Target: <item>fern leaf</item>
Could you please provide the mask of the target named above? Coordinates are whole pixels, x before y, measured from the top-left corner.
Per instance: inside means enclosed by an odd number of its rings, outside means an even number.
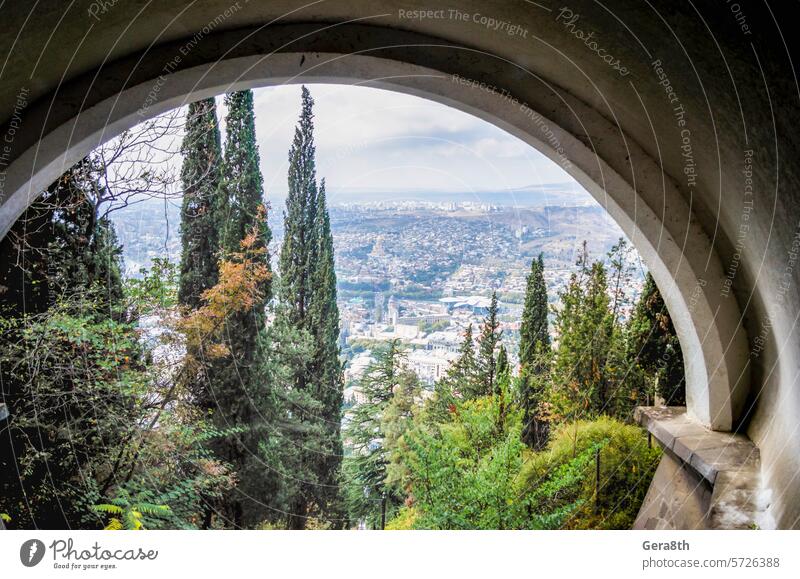
[[[101,512],[109,514],[119,514],[123,513],[124,509],[119,506],[112,504],[100,504],[92,506],[92,509],[98,512]]]

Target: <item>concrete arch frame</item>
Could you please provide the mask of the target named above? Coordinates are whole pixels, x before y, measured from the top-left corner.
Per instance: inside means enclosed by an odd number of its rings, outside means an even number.
[[[292,82],[356,83],[418,95],[463,110],[501,127],[541,151],[568,172],[599,201],[633,241],[663,291],[685,353],[688,410],[695,419],[714,430],[731,430],[743,409],[748,391],[747,345],[737,302],[718,298],[724,280],[721,263],[709,239],[695,221],[687,203],[658,163],[613,123],[591,107],[528,70],[488,54],[428,38],[404,38],[387,45],[387,31],[358,25],[335,29],[344,36],[372,36],[382,43],[359,51],[341,53],[298,50],[297,42],[284,42],[286,49],[228,58],[225,54],[235,54],[243,36],[256,47],[274,44],[276,37],[302,38],[319,34],[301,27],[235,33],[216,40],[216,46],[233,48],[211,52],[206,61],[163,74],[136,79],[136,85],[102,86],[108,97],[91,104],[80,102],[77,115],[51,130],[42,127],[42,138],[7,168],[6,190],[9,194],[0,208],[0,231],[3,235],[37,194],[95,147],[141,121],[191,101],[232,90]],[[469,73],[490,67],[508,78],[521,75],[527,90],[520,90],[518,83],[491,84]],[[439,50],[451,61],[435,68],[418,64],[413,60],[427,60]],[[170,46],[148,53],[158,62],[176,53]],[[401,58],[396,47],[414,48],[417,59]],[[83,80],[66,90],[81,96]],[[453,62],[453,54],[468,62]]]
[[[139,121],[191,100],[234,89],[286,82],[362,83],[425,97],[476,115],[523,139],[561,165],[606,207],[637,247],[662,289],[683,345],[688,386],[688,409],[694,421],[714,430],[744,430],[759,447],[765,484],[774,490],[773,511],[777,526],[794,527],[800,519],[800,439],[797,435],[800,296],[800,271],[790,256],[798,230],[800,173],[793,158],[800,147],[800,88],[779,27],[782,11],[775,6],[746,12],[749,27],[762,33],[752,37],[724,7],[696,4],[678,11],[670,2],[620,0],[611,8],[592,0],[570,2],[571,19],[562,18],[560,3],[459,0],[459,16],[403,18],[399,11],[429,10],[423,1],[319,0],[301,5],[296,0],[250,1],[95,2],[79,0],[6,11],[8,25],[0,34],[5,59],[0,64],[0,233],[4,234],[36,194],[89,150]],[[655,63],[660,63],[687,116],[697,173],[690,183],[681,131]],[[744,244],[737,243],[743,222],[743,150],[754,151],[753,180],[759,195]],[[617,56],[626,73],[608,64],[573,33],[576,27],[592,32],[606,53]],[[518,26],[517,34],[487,28],[475,14]]]

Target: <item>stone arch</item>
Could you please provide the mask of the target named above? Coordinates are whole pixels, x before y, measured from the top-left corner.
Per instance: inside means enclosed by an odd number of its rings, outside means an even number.
[[[110,64],[63,85],[51,96],[24,110],[20,123],[26,135],[14,141],[16,157],[7,166],[0,216],[0,236],[4,234],[37,193],[90,150],[138,122],[185,103],[230,90],[291,82],[357,83],[408,93],[441,102],[489,121],[530,144],[564,168],[604,206],[636,246],[662,290],[683,346],[687,379],[687,406],[691,417],[714,430],[734,429],[745,405],[749,388],[747,342],[737,301],[721,297],[725,279],[721,259],[676,182],[665,172],[660,159],[653,157],[624,131],[598,89],[596,103],[589,104],[534,71],[489,53],[418,34],[359,24],[323,26],[298,24],[222,32],[210,35],[190,51],[192,38],[167,43]]]

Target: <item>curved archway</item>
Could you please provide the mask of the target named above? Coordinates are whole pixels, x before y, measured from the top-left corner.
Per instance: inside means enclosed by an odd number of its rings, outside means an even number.
[[[0,209],[0,234],[4,234],[35,196],[60,174],[96,146],[143,120],[190,101],[232,90],[292,82],[358,83],[417,95],[457,108],[491,122],[538,149],[570,174],[606,208],[636,246],[663,291],[684,350],[688,411],[698,422],[717,430],[732,430],[741,414],[750,389],[747,341],[736,301],[721,298],[725,278],[719,257],[679,189],[660,164],[623,131],[600,90],[594,107],[530,70],[496,56],[416,34],[355,24],[339,26],[290,25],[219,33],[176,60],[191,45],[192,39],[160,46],[103,67],[103,76],[89,74],[62,87],[26,112],[23,121],[28,139],[16,139],[14,150],[19,153],[7,167],[4,199]],[[646,108],[640,114],[649,119]]]

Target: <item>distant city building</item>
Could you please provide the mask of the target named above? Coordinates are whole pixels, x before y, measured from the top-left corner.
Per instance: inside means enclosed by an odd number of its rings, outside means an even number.
[[[399,302],[395,299],[394,295],[391,295],[387,303],[388,320],[391,325],[396,325],[398,319],[400,315],[400,306]]]
[[[442,297],[439,301],[447,306],[450,312],[457,310],[467,310],[473,313],[482,315],[486,313],[491,304],[491,299],[483,296],[453,296],[451,297]]]
[[[435,332],[429,335],[427,339],[427,349],[434,352],[457,353],[463,340],[463,336],[457,332],[451,331],[443,332]]]
[[[384,235],[378,235],[376,240],[371,251],[370,256],[375,257],[382,257],[386,255],[384,244]]]
[[[413,371],[421,381],[428,385],[432,385],[446,374],[447,370],[453,362],[457,359],[457,355],[453,353],[443,352],[435,353],[419,350],[414,350],[409,353],[406,358],[407,367]]]
[[[375,313],[374,318],[377,323],[383,322],[384,316],[385,295],[380,291],[375,293],[374,298]]]

